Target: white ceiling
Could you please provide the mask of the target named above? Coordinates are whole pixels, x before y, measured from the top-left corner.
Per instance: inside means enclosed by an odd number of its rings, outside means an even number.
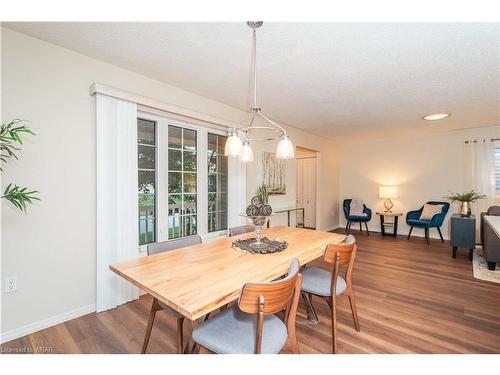
[[[500,24],[439,24],[421,23],[407,24],[359,23],[266,23],[258,32],[258,68],[260,103],[268,117],[313,133],[330,137],[369,136],[485,126],[500,125]],[[250,79],[251,33],[244,23],[5,23],[9,28],[119,66],[242,109],[247,109],[250,104],[249,83]],[[452,112],[451,118],[432,123],[421,121],[423,115],[437,112]]]

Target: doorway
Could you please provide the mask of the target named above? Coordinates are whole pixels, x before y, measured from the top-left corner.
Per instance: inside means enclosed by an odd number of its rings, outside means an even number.
[[[300,147],[296,147],[296,201],[297,207],[304,207],[304,217],[297,217],[297,221],[298,225],[302,224],[303,228],[316,229],[316,171],[317,153],[316,151]]]

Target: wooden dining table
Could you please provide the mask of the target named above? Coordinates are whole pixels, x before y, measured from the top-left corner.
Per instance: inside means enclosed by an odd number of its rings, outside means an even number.
[[[262,282],[271,281],[285,275],[292,259],[297,258],[302,266],[322,256],[327,245],[341,243],[346,236],[330,232],[280,226],[263,229],[263,235],[270,239],[288,242],[288,247],[280,252],[269,254],[248,254],[232,247],[233,240],[255,236],[253,232],[229,238],[219,239],[188,247],[117,263],[110,265],[109,269],[188,318],[193,322],[211,312],[237,299],[244,284],[248,282]]]

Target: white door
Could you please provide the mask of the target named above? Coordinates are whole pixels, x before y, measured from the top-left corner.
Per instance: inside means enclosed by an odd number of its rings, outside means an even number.
[[[307,158],[302,160],[302,203],[305,210],[305,218],[304,223],[307,228],[316,228],[316,159],[314,158]]]

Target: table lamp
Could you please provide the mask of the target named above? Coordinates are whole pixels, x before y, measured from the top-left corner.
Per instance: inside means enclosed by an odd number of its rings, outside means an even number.
[[[398,197],[397,191],[397,187],[395,186],[380,186],[379,189],[379,197],[383,199],[385,199],[384,206],[386,210],[384,211],[390,213],[394,205],[391,200]]]

